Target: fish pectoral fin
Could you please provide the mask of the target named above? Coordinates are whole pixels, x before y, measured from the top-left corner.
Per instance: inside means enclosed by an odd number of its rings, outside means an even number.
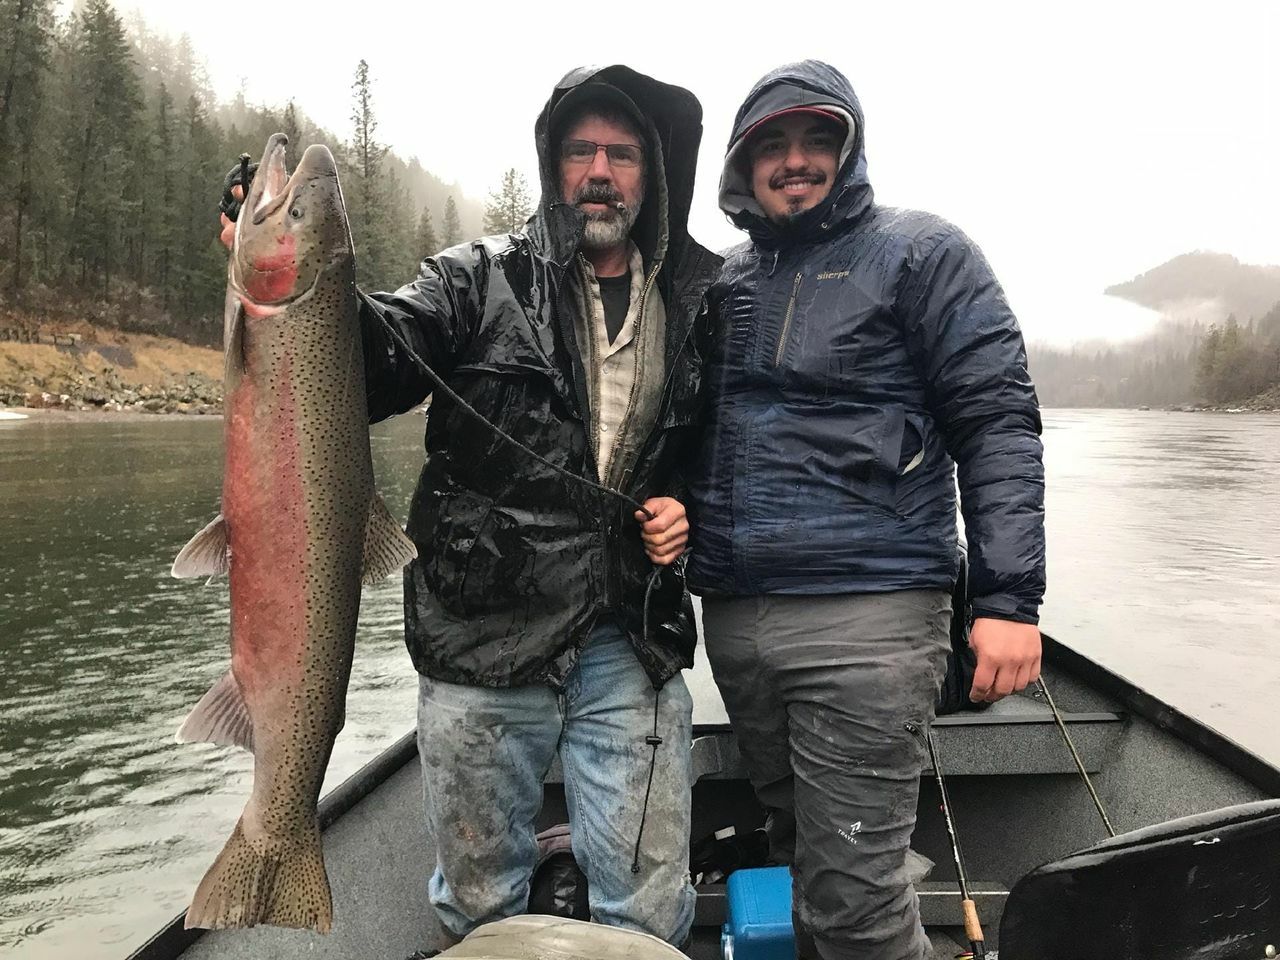
[[[417,557],[416,547],[390,513],[381,498],[375,494],[371,501],[364,546],[362,583],[367,585],[382,579],[398,570]]]
[[[254,743],[252,719],[232,670],[228,670],[209,690],[190,713],[179,730],[176,738],[178,742],[207,742],[223,745],[239,746],[252,752]]]
[[[176,578],[211,576],[228,573],[229,567],[229,550],[227,524],[220,513],[216,518],[198,532],[182,549],[176,557],[171,569],[171,575]]]

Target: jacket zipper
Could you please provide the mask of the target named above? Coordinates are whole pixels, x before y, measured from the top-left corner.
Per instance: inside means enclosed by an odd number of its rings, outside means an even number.
[[[663,387],[659,398],[654,427],[638,452],[632,469],[624,473],[620,487],[625,492],[627,483],[634,474],[634,467],[642,462],[655,443],[668,408],[675,374],[679,360],[686,348],[690,339],[695,336],[697,314],[695,310],[695,318],[686,331],[665,371]],[[672,303],[678,304],[681,299],[673,294]],[[702,263],[700,257],[698,264]]]
[[[597,358],[596,335],[594,317],[591,317],[592,322],[588,324],[587,349],[587,371],[591,386],[588,395],[589,407],[589,430],[591,455],[596,467],[597,479],[603,483],[604,479],[600,474],[601,465],[598,454],[600,390],[599,365]],[[578,258],[583,277],[587,276],[587,260],[579,253]]]
[[[780,366],[795,308],[799,288],[803,278],[803,273],[797,273],[793,282],[793,287],[785,316],[782,330],[776,348],[774,360],[774,367]]]

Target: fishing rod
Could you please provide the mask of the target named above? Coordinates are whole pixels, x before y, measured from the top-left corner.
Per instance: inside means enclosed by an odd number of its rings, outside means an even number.
[[[946,827],[949,836],[962,899],[961,904],[964,927],[975,960],[985,960],[985,940],[979,919],[976,904],[970,894],[960,846],[936,745],[932,730],[926,732],[926,741],[935,775],[939,788]]]
[[[1051,710],[1057,725],[1072,756],[1078,771],[1083,779],[1095,806],[1099,813],[1109,837],[1116,837],[1116,832],[1107,814],[1062,718],[1044,680],[1042,675],[1036,682]]]

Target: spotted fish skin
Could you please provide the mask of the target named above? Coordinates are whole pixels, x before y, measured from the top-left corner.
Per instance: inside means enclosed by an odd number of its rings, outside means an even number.
[[[308,148],[291,179],[286,177],[284,135],[271,137],[237,224],[229,272],[225,331],[225,463],[221,515],[186,546],[173,565],[177,577],[230,572],[232,669],[204,697],[183,725],[178,739],[238,744],[254,751],[254,791],[229,841],[198,887],[186,917],[186,927],[239,927],[265,923],[329,931],[333,913],[317,818],[317,801],[335,738],[343,724],[362,582],[384,576],[415,556],[414,547],[375,496],[351,241],[334,159],[322,145]]]

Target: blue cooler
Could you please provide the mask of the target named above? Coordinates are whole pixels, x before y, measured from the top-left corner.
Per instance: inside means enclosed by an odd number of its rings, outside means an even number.
[[[795,950],[791,897],[791,875],[788,866],[740,869],[730,874],[727,880],[727,914],[721,941],[724,960],[794,960]]]

